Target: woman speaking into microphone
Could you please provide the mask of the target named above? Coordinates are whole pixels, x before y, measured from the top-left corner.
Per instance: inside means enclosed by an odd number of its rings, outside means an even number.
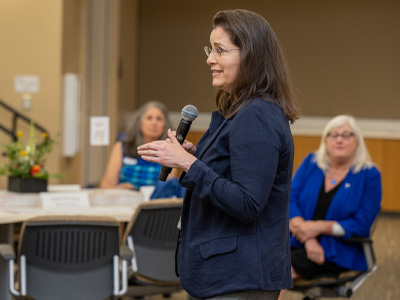
[[[259,15],[245,10],[228,10],[219,12],[214,17],[209,46],[204,47],[211,73],[213,86],[218,88],[216,96],[217,111],[213,112],[210,125],[196,147],[187,140],[181,145],[169,129],[167,140],[148,143],[140,146],[137,151],[143,159],[169,167],[184,169],[179,183],[186,188],[181,219],[181,228],[177,252],[177,271],[183,287],[193,299],[277,299],[281,290],[292,287],[288,217],[288,203],[291,183],[293,162],[293,142],[289,124],[297,118],[297,110],[294,101],[285,61],[276,36],[267,21]]]

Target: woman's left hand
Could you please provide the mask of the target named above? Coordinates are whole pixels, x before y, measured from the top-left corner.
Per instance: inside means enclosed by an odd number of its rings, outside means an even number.
[[[176,138],[169,128],[168,133],[168,138],[164,141],[156,141],[142,145],[138,147],[138,153],[145,161],[155,162],[167,167],[174,168],[179,168],[187,172],[192,164],[198,159],[191,154],[186,151]]]

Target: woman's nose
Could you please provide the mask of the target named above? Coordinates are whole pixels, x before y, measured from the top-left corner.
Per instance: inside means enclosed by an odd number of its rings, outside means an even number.
[[[215,55],[213,51],[211,51],[211,52],[207,59],[207,64],[211,66],[211,65],[216,63],[216,59]]]
[[[336,137],[336,141],[342,141],[343,140],[343,136],[342,135],[339,135]]]

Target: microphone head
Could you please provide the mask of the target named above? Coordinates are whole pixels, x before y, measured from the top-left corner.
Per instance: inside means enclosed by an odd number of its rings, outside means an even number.
[[[187,105],[182,109],[181,116],[182,118],[186,120],[191,122],[195,120],[196,119],[198,115],[198,111],[196,107],[192,105]]]

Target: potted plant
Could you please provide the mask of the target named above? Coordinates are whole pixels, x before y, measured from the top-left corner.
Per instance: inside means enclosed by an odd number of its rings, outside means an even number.
[[[45,131],[42,135],[41,143],[38,143],[35,133],[34,123],[31,123],[30,128],[30,133],[28,143],[25,145],[23,141],[23,132],[19,131],[17,133],[17,140],[10,143],[11,144],[4,145],[5,155],[10,161],[0,167],[0,175],[8,175],[8,190],[23,193],[32,193],[36,192],[47,191],[47,183],[49,176],[48,172],[45,170],[44,165],[45,162],[44,155],[50,152],[53,146],[54,140],[50,138]]]

